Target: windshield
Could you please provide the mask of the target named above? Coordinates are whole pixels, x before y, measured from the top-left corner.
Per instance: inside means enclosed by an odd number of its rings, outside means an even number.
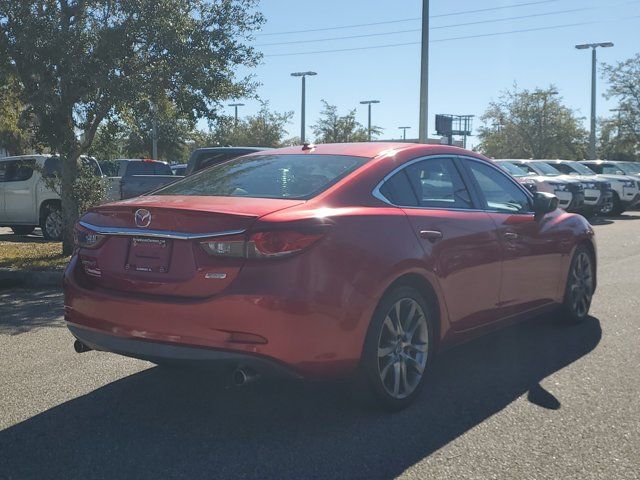
[[[175,183],[154,193],[156,195],[224,196],[233,197],[300,199],[310,198],[325,190],[340,179],[367,162],[369,158],[337,155],[299,155],[263,155],[237,158],[209,168]]]
[[[559,170],[548,164],[543,162],[535,162],[534,167],[538,169],[543,175],[548,176],[557,176],[562,174]]]
[[[497,162],[500,167],[515,177],[520,177],[527,176],[527,171],[520,167],[510,162]]]
[[[578,162],[571,162],[570,165],[573,169],[577,171],[580,175],[595,175],[595,172],[583,164],[582,164]]]

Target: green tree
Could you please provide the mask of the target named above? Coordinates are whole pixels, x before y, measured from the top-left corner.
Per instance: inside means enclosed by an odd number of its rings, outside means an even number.
[[[237,121],[233,117],[225,116],[219,117],[212,123],[210,132],[205,135],[206,146],[252,146],[275,147],[283,146],[284,140],[287,133],[286,127],[290,122],[293,116],[293,112],[285,112],[281,113],[270,110],[268,102],[262,101],[260,109],[256,115],[246,117]]]
[[[39,147],[34,142],[34,137],[33,132],[34,128],[32,116],[28,113],[26,108],[21,99],[22,87],[20,83],[14,75],[3,75],[0,79],[0,147],[5,148],[9,155],[16,155],[26,153],[30,147]]]
[[[627,60],[611,65],[603,64],[603,76],[609,83],[609,87],[604,97],[610,99],[616,99],[618,103],[615,114],[612,118],[603,120],[600,136],[600,149],[599,153],[602,158],[621,160],[636,160],[640,155],[640,53]]]
[[[496,158],[554,158],[583,159],[586,151],[587,134],[579,119],[572,110],[562,104],[553,85],[546,89],[524,90],[513,89],[502,92],[498,100],[490,103],[488,108],[481,118],[483,124],[480,128],[478,150],[488,156]]]
[[[322,99],[323,108],[316,124],[312,125],[312,129],[317,143],[333,143],[364,142],[368,141],[368,131],[363,125],[356,121],[356,109],[348,111],[346,115],[340,116],[336,105],[331,105],[326,101]],[[372,138],[378,135],[383,131],[378,126],[372,126]]]
[[[63,156],[62,189],[62,204],[65,228],[63,247],[64,254],[73,250],[73,226],[80,213],[80,201],[72,190],[79,171],[79,157],[90,148],[100,124],[142,100],[153,102],[166,97],[171,99],[179,113],[190,119],[214,116],[220,100],[247,96],[255,86],[250,78],[236,78],[235,71],[241,66],[254,67],[261,56],[248,44],[252,32],[262,24],[263,18],[255,9],[258,0],[138,0],[134,1],[92,0],[0,0],[0,53],[9,59],[0,65],[16,76],[23,86],[22,99],[37,119],[36,138]]]

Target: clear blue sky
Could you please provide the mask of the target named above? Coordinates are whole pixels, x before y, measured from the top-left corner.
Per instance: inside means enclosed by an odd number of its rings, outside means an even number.
[[[554,83],[565,103],[588,118],[590,101],[590,51],[573,49],[574,44],[611,41],[616,47],[598,50],[598,61],[613,62],[628,58],[640,51],[640,2],[627,0],[560,0],[483,12],[449,15],[458,12],[529,3],[537,0],[460,0],[456,2],[431,0],[430,88],[429,133],[434,132],[434,113],[472,114],[480,116],[490,101],[515,82],[522,88],[544,87]],[[303,43],[310,40],[420,29],[420,20],[312,32],[307,30],[331,27],[419,18],[422,0],[262,0],[260,8],[268,20],[255,39],[255,45],[285,42],[293,43],[258,47],[264,55],[263,64],[253,72],[261,85],[257,93],[277,111],[294,111],[295,115],[289,129],[291,136],[299,135],[300,81],[289,76],[294,71],[313,70],[319,73],[307,81],[307,126],[315,123],[321,108],[321,98],[337,106],[342,113],[356,107],[359,121],[366,125],[366,106],[358,104],[360,100],[379,99],[382,103],[374,106],[373,123],[385,129],[382,138],[399,138],[398,125],[412,126],[409,136],[417,136],[420,58],[420,45],[411,45],[340,52],[284,56],[270,55],[377,46],[420,41],[419,31],[367,37]],[[437,41],[454,37],[549,27],[569,24],[583,24],[568,27],[467,39]],[[598,93],[598,115],[605,115],[612,106],[601,96],[606,86],[599,78]],[[247,99],[240,115],[256,113],[258,102]],[[484,21],[492,22],[452,27],[449,25]],[[305,29],[303,33],[263,35]],[[309,127],[307,137],[313,136]],[[534,15],[528,18],[512,18]]]

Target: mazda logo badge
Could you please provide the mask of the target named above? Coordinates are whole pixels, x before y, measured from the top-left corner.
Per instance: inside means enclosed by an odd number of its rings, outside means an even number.
[[[138,227],[145,228],[149,226],[151,222],[151,218],[152,218],[151,214],[148,210],[144,209],[138,209],[135,213],[134,217],[135,223]]]

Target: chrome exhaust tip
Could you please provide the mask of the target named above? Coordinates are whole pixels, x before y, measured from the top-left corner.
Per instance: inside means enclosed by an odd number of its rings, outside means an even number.
[[[234,385],[238,386],[242,386],[252,382],[256,380],[260,376],[253,370],[248,368],[240,367],[233,372],[232,378]]]

